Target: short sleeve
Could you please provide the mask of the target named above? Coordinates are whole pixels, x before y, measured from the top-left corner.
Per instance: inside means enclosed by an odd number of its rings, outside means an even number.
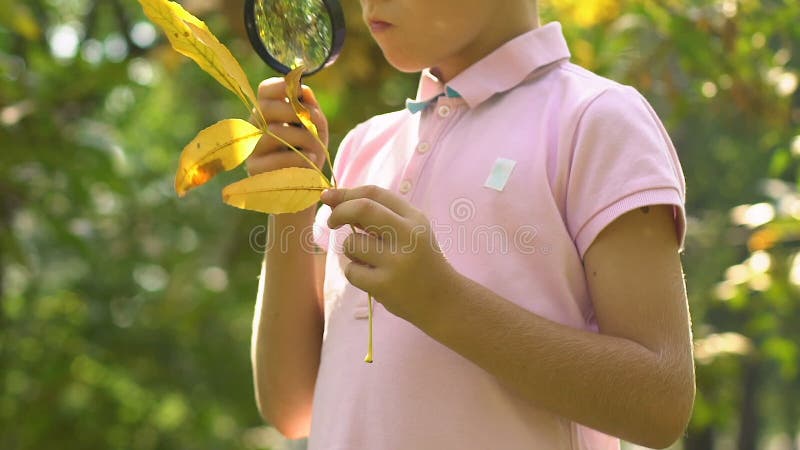
[[[333,172],[338,185],[347,185],[346,181],[348,161],[353,157],[354,149],[358,144],[366,126],[363,122],[349,132],[342,141],[335,155],[333,165]],[[326,223],[332,211],[328,205],[322,204],[317,211],[313,225],[313,237],[314,243],[327,252],[329,247],[330,237],[330,229]]]
[[[582,259],[593,241],[606,226],[625,213],[639,207],[660,204],[672,205],[677,240],[681,250],[684,244],[686,222],[685,213],[685,181],[677,153],[660,120],[645,99],[634,88],[620,86],[607,89],[592,100],[584,110],[575,131],[573,152],[570,166],[566,206],[567,226]]]

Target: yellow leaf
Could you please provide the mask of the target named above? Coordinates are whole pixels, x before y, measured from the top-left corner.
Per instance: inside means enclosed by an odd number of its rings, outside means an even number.
[[[249,108],[257,105],[256,97],[246,75],[236,59],[224,45],[220,43],[204,23],[182,8],[179,4],[166,0],[139,0],[146,15],[163,30],[175,50],[195,61],[201,68],[212,76],[222,85],[236,94]]]
[[[234,207],[271,214],[294,213],[308,208],[318,202],[322,191],[330,187],[328,181],[316,171],[308,168],[294,167],[289,167],[259,174],[245,179],[225,187],[222,194],[224,202]]]
[[[188,190],[201,185],[208,181],[221,171],[233,169],[246,160],[263,134],[263,132],[248,122],[238,119],[228,119],[217,123],[203,130],[183,149],[175,181],[175,189],[180,197],[184,196]]]
[[[173,2],[167,2],[161,1],[161,3],[166,3],[176,17],[185,22],[190,23],[209,32],[210,30],[205,23],[184,9],[180,4]]]
[[[232,54],[205,26],[201,21],[203,27],[199,27],[192,23],[186,23],[194,33],[196,38],[208,46],[219,59],[226,74],[235,80],[238,87],[250,101],[252,106],[258,105],[256,96],[244,71],[236,59]]]
[[[301,78],[306,67],[300,65],[287,74],[284,78],[286,85],[286,94],[298,118],[305,127],[319,140],[319,137],[317,129],[311,118],[309,110],[300,102],[301,92]]]

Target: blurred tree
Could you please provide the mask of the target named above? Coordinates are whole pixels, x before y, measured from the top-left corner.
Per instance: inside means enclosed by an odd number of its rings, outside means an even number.
[[[221,187],[245,174],[237,170],[177,201],[171,185],[179,151],[197,131],[222,118],[244,116],[238,102],[204,73],[171,50],[133,2],[118,0],[0,0],[0,448],[12,450],[44,447],[160,449],[265,448],[273,437],[261,427],[252,396],[248,354],[251,316],[264,238],[264,216],[224,207],[218,196]],[[684,259],[697,343],[698,400],[684,445],[686,449],[762,448],[775,437],[794,441],[800,422],[798,369],[800,260],[796,241],[800,234],[798,62],[800,3],[775,0],[550,1],[542,3],[544,19],[562,21],[576,62],[609,77],[640,88],[662,116],[680,152],[688,183],[689,234]],[[344,2],[349,27],[346,47],[337,65],[309,79],[330,119],[333,150],[349,128],[372,115],[396,109],[415,92],[416,76],[391,70],[361,24],[357,3]],[[248,47],[241,24],[242,1],[192,0],[183,3],[204,19],[255,79],[272,75]]]
[[[579,1],[553,0],[546,14],[564,21],[577,62],[612,78],[639,87],[662,116],[679,151],[688,186],[687,211],[691,217],[684,261],[696,341],[698,395],[694,414],[684,445],[688,449],[736,448],[746,450],[765,447],[768,440],[778,436],[797,449],[798,415],[798,349],[800,338],[795,324],[800,317],[797,286],[800,279],[793,275],[799,214],[797,199],[800,109],[798,99],[798,61],[792,58],[800,45],[800,3],[777,1],[620,1],[594,12],[588,21],[586,11],[576,7]]]

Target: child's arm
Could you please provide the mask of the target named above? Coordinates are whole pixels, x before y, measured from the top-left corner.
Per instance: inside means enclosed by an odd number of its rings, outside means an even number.
[[[325,255],[312,250],[313,236],[314,206],[298,213],[273,215],[269,218],[267,242],[254,317],[251,354],[256,400],[261,416],[286,436],[293,438],[308,435],[313,394],[319,363],[323,330],[322,297],[325,262]],[[308,131],[296,125],[297,117],[285,96],[285,82],[278,77],[261,82],[258,94],[261,111],[271,131],[296,148],[300,149],[321,168],[326,159],[325,152]],[[248,171],[251,175],[285,167],[308,166],[304,160],[275,138],[263,137],[247,162]],[[304,86],[303,101],[310,111],[323,143],[328,141],[327,122],[312,92]]]
[[[455,290],[436,300],[443,308],[423,326],[425,331],[507,383],[531,401],[558,414],[601,431],[652,448],[666,448],[681,436],[690,417],[694,396],[694,379],[691,336],[686,295],[670,205],[649,207],[649,214],[637,209],[625,214],[604,230],[586,253],[585,266],[588,284],[600,330],[600,335],[561,325],[524,310],[480,285],[462,277]]]
[[[601,334],[566,327],[526,310],[455,271],[439,251],[425,215],[393,192],[371,186],[325,192],[322,200],[333,208],[328,224],[332,229],[347,224],[396,230],[397,248],[415,248],[413,252],[380,253],[367,235],[350,236],[361,241],[358,246],[343,242],[348,258],[368,264],[350,262],[344,273],[353,285],[371,293],[390,312],[409,321],[435,339],[480,366],[533,403],[569,419],[607,433],[651,447],[665,447],[675,441],[683,431],[690,415],[694,393],[694,378],[688,309],[671,206],[656,206],[626,213],[604,229],[584,256],[587,278]]]
[[[267,249],[262,267],[254,318],[251,355],[257,405],[262,417],[287,437],[294,438],[306,436],[309,430],[314,387],[319,364],[323,327],[321,298],[325,267],[325,253],[311,254],[305,243],[312,242],[311,231],[315,207],[293,215],[284,214],[270,217],[268,229],[270,243]],[[284,242],[277,244],[275,237]]]

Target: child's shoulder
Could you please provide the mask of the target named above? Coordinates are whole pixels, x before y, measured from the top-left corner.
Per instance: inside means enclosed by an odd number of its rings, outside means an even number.
[[[534,108],[537,118],[542,114],[552,118],[557,118],[565,127],[574,128],[577,122],[584,122],[599,119],[605,122],[631,122],[649,121],[657,116],[648,101],[636,88],[600,75],[569,61],[563,61],[539,74],[535,73],[515,88],[521,101],[542,105]]]
[[[621,84],[613,80],[600,75],[572,62],[567,61],[557,66],[559,67],[553,72],[566,79],[572,79],[587,83],[586,88],[601,88],[613,86],[621,86]]]
[[[386,113],[378,114],[369,118],[355,127],[352,132],[374,137],[383,133],[389,132],[402,126],[409,116],[408,111],[403,109]]]
[[[375,115],[356,125],[348,134],[343,142],[347,146],[356,148],[362,147],[364,143],[371,142],[388,140],[394,135],[404,126],[407,121],[409,114],[407,110],[401,110],[392,112]]]
[[[401,110],[393,112],[376,115],[358,124],[348,132],[340,144],[336,156],[334,167],[344,164],[346,165],[341,168],[342,172],[337,172],[337,179],[343,176],[360,162],[362,166],[375,157],[375,153],[386,143],[392,139],[404,125],[408,118],[408,112]],[[338,160],[348,161],[346,164]]]
[[[600,75],[574,63],[564,62],[554,69],[548,72],[545,76],[548,90],[557,95],[567,104],[573,104],[576,108],[583,110],[595,103],[602,103],[609,105],[615,105],[617,109],[624,110],[634,107],[639,107],[641,103],[647,103],[646,99],[636,88]],[[596,100],[603,98],[602,102]]]

